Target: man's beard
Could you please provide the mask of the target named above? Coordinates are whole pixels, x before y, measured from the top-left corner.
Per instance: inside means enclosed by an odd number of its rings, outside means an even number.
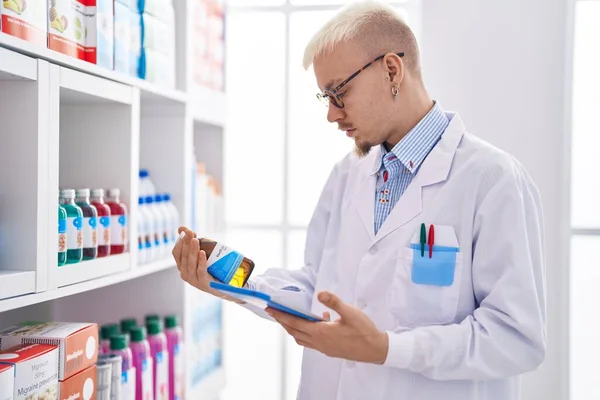
[[[368,155],[372,147],[372,145],[368,143],[359,143],[359,141],[355,139],[355,152],[359,158],[362,158]]]

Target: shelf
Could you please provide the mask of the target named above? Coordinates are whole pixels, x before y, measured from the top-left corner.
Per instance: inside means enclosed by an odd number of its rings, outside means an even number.
[[[130,269],[130,253],[114,255],[93,260],[85,261],[74,264],[69,264],[58,267],[58,271],[56,275],[57,286],[61,287],[99,278],[105,276],[126,271]]]
[[[189,390],[186,397],[192,399],[198,399],[215,400],[219,399],[220,395],[226,384],[226,376],[224,368],[221,366],[203,379],[199,384]]]
[[[19,80],[21,79],[36,80],[37,76],[37,60],[5,49],[0,48],[0,80]]]
[[[3,312],[28,306],[85,292],[113,285],[145,276],[175,267],[174,261],[169,258],[162,260],[147,264],[125,272],[117,273],[99,278],[44,292],[24,295],[3,300],[0,300],[0,313]],[[120,256],[110,256],[114,258]]]
[[[85,61],[80,60],[46,48],[38,46],[7,34],[0,32],[0,47],[4,47],[29,56],[46,60],[52,63],[92,75],[105,78],[113,81],[139,88],[142,92],[142,101],[148,101],[156,103],[163,103],[167,102],[184,103],[187,101],[187,95],[181,91],[162,87],[140,79],[132,77],[110,70],[103,68]],[[5,63],[13,65],[13,69],[17,69],[22,60],[4,59],[4,53],[0,53],[0,68]]]
[[[194,120],[199,123],[220,127],[224,127],[227,118],[226,103],[226,97],[225,93],[206,88],[195,87],[191,96],[192,115],[194,116]]]
[[[66,68],[60,68],[59,70],[61,93],[61,101],[66,104],[87,104],[110,103],[114,102],[131,105],[133,101],[133,91],[131,87],[117,82],[112,81]]]
[[[0,299],[24,295],[35,292],[36,278],[35,272],[28,272],[14,271],[0,270]]]

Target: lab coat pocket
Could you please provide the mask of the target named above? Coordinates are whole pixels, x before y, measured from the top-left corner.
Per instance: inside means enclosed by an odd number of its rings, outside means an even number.
[[[400,324],[410,326],[417,326],[443,324],[452,322],[457,312],[460,289],[459,280],[462,267],[462,254],[457,247],[434,246],[431,259],[429,256],[427,247],[423,256],[419,244],[411,244],[411,246],[403,248],[398,260],[390,293],[390,309]]]

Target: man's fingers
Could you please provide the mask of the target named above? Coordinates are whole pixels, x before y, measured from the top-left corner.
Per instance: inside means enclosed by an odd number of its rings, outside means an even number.
[[[321,292],[318,296],[319,301],[326,306],[331,309],[335,311],[343,318],[347,316],[351,311],[351,307],[346,304],[336,295],[332,293],[328,292]]]
[[[283,328],[292,336],[297,340],[300,340],[304,342],[309,343],[311,342],[311,336],[292,327],[288,325],[281,323],[280,323]]]
[[[204,250],[199,250],[198,253],[198,259],[195,272],[195,275],[200,282],[206,280],[207,271],[206,267],[207,259],[206,254]],[[196,240],[198,239],[193,239]]]
[[[187,276],[197,278],[198,259],[199,251],[199,241],[195,238],[190,241],[189,248],[188,260],[187,267]]]

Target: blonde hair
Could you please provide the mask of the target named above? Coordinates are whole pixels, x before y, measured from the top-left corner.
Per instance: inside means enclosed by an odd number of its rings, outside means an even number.
[[[404,61],[408,69],[416,72],[420,72],[420,64],[418,46],[415,36],[404,20],[392,7],[377,1],[362,1],[352,3],[344,7],[315,34],[306,46],[303,59],[303,68],[308,69],[317,57],[333,51],[341,42],[356,41],[369,56],[373,58],[388,52],[405,52]]]

